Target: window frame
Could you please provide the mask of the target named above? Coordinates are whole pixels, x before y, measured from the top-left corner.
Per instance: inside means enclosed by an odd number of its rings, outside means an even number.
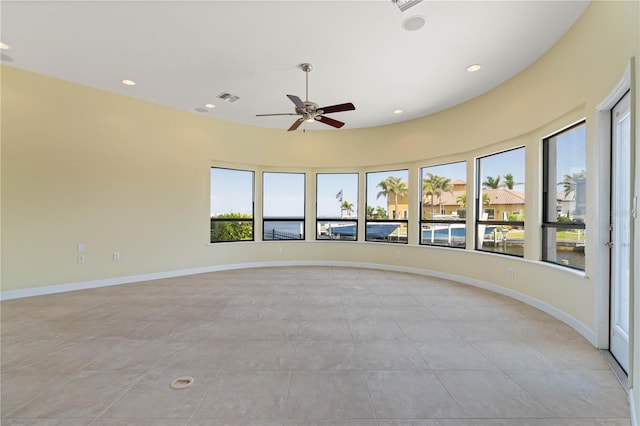
[[[474,247],[475,251],[519,258],[524,258],[524,253],[521,255],[512,253],[487,250],[482,249],[479,245],[480,239],[479,226],[506,226],[521,227],[525,232],[525,236],[523,240],[523,247],[526,242],[526,230],[525,221],[486,220],[482,220],[480,212],[484,212],[482,180],[482,172],[481,161],[486,158],[521,149],[525,149],[525,168],[526,166],[526,146],[523,145],[477,157],[476,158],[475,213],[475,236]],[[490,208],[494,210],[494,218],[495,216],[495,208]],[[523,210],[527,207],[525,203]],[[526,170],[522,171],[526,174]],[[506,249],[506,241],[505,246]]]
[[[356,210],[358,213],[355,218],[345,219],[341,217],[340,218],[328,217],[318,218],[318,180],[321,175],[356,175],[356,198],[358,201],[359,193],[360,174],[356,172],[347,172],[343,173],[337,172],[320,172],[316,174],[316,210],[315,214],[316,228],[315,236],[317,241],[338,241],[342,242],[349,241],[358,241],[358,220],[360,216],[360,207]],[[333,223],[346,224],[354,224],[355,226],[353,239],[343,238],[320,238],[319,230],[320,228],[320,222],[328,222],[328,221]]]
[[[557,184],[552,184],[549,178],[550,148],[549,146],[551,139],[556,138],[561,135],[574,130],[580,127],[584,126],[586,132],[586,118],[576,123],[560,130],[542,139],[543,157],[543,170],[542,175],[543,179],[542,186],[542,221],[541,225],[542,235],[542,245],[541,260],[547,263],[584,272],[587,268],[582,268],[560,262],[549,260],[548,251],[548,246],[549,234],[558,230],[562,230],[581,229],[586,232],[586,221],[579,222],[557,222],[557,214],[555,221],[549,220],[549,192],[553,187],[553,193],[557,193],[555,189]],[[586,138],[584,142],[585,154],[587,147]],[[585,161],[585,173],[587,164]]]
[[[255,190],[256,184],[255,175],[255,171],[253,170],[238,169],[229,167],[220,167],[211,165],[210,168],[210,174],[213,169],[227,170],[241,172],[251,173],[252,192],[251,193],[251,218],[241,218],[242,222],[251,222],[251,239],[222,240],[212,241],[211,234],[209,240],[211,244],[225,243],[234,242],[251,242],[255,241]],[[238,222],[238,218],[213,218],[210,213],[210,235],[211,233],[211,223],[223,223]],[[210,188],[210,198],[212,195],[212,188]]]
[[[468,232],[466,221],[466,217],[459,219],[425,219],[423,216],[424,207],[425,205],[423,201],[423,191],[424,169],[457,164],[463,164],[464,166],[465,174],[468,166],[466,159],[465,160],[457,161],[421,167],[419,171],[419,207],[420,219],[418,225],[419,229],[418,242],[420,246],[438,247],[445,248],[462,250],[466,249],[466,244]],[[422,237],[423,233],[423,225],[431,223],[441,225],[464,224],[465,236],[465,242],[461,245],[428,243],[424,241]],[[462,209],[456,209],[457,212]],[[442,209],[439,214],[442,215]]]
[[[393,172],[406,172],[407,175],[406,184],[409,185],[409,169],[400,169],[374,171],[365,172],[365,207],[364,211],[365,233],[365,241],[373,243],[408,244],[409,232],[408,219],[370,219],[367,215],[367,209],[369,205],[367,201],[368,195],[368,185],[369,181],[368,179],[370,174],[387,173],[391,176]],[[386,223],[393,224],[398,223],[401,228],[403,224],[407,234],[406,238],[403,242],[399,240],[393,241],[391,234],[387,235],[387,239],[384,241],[380,239],[370,239],[368,231],[369,225],[376,224],[383,224]],[[407,191],[407,207],[408,203],[409,195]],[[387,217],[391,212],[387,211]]]
[[[263,171],[262,174],[262,236],[261,240],[265,242],[280,241],[304,241],[306,238],[306,172],[292,172],[270,171]],[[291,216],[275,217],[267,217],[264,215],[265,197],[265,174],[279,174],[302,175],[303,179],[303,210],[302,217]],[[265,232],[266,226],[264,225],[270,222],[281,222],[302,223],[300,238],[281,238],[265,239]]]

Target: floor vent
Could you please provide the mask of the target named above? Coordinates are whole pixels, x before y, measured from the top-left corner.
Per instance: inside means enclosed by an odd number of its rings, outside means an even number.
[[[184,377],[180,377],[173,380],[170,385],[170,388],[175,389],[182,389],[188,387],[192,385],[194,381],[194,377],[185,376]]]

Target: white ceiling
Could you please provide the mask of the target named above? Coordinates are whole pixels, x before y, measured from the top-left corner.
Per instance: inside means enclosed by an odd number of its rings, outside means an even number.
[[[321,106],[352,102],[357,110],[330,114],[332,118],[346,122],[344,129],[378,126],[420,117],[448,108],[482,94],[527,67],[551,47],[581,15],[589,1],[424,1],[402,13],[389,0],[313,1],[9,1],[1,1],[1,41],[11,47],[2,54],[4,64],[203,115],[258,126],[288,129],[295,117],[254,117],[260,113],[293,113],[293,104],[285,95],[290,94],[305,98],[305,75],[297,66],[308,61],[315,67],[309,75],[309,99]],[[402,21],[418,14],[427,22],[419,31],[403,30]],[[241,97],[235,104],[215,98],[224,91]],[[307,130],[332,130],[322,123],[310,123]],[[479,62],[481,70],[470,74],[465,67]],[[204,113],[195,111],[210,102],[217,106]],[[135,79],[137,86],[123,86],[121,79]],[[403,114],[391,113],[402,108]]]

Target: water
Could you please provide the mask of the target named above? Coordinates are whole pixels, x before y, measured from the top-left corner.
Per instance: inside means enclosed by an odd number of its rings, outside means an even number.
[[[294,239],[302,239],[304,234],[304,221],[264,221],[264,226],[263,235],[265,240]]]

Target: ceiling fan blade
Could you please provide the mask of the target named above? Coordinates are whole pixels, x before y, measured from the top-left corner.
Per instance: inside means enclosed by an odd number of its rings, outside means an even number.
[[[303,109],[305,108],[305,106],[302,100],[298,97],[294,95],[286,95],[296,106],[297,107]]]
[[[299,118],[294,122],[288,130],[289,131],[293,131],[297,129],[301,124],[304,120],[304,118]]]
[[[343,103],[345,104],[341,104],[323,107],[322,108],[318,108],[318,110],[321,110],[324,114],[337,112],[355,110],[355,106],[351,103]]]
[[[345,123],[325,116],[319,115],[315,117],[315,120],[334,127],[337,128],[341,128]]]
[[[293,113],[275,113],[273,114],[256,114],[256,117],[267,116],[294,116],[299,114]]]

